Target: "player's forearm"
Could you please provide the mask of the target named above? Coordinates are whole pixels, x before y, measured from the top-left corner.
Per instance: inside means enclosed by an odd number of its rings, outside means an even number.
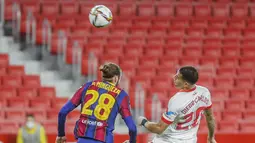
[[[165,130],[162,130],[161,126],[157,123],[148,121],[148,122],[145,123],[144,126],[146,129],[153,133],[160,134]]]
[[[213,117],[211,116],[212,117],[208,117],[207,121],[208,131],[208,138],[214,138],[215,128],[215,122]]]
[[[61,136],[65,136],[65,123],[67,114],[71,111],[76,107],[73,103],[72,105],[72,102],[68,101],[60,111],[58,115],[58,136],[63,137]]]

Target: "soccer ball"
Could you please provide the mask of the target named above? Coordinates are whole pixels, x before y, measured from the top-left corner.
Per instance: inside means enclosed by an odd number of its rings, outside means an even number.
[[[112,13],[110,9],[103,5],[96,5],[96,6],[92,8],[89,14],[89,20],[92,25],[98,28],[105,27],[109,25],[112,21]]]

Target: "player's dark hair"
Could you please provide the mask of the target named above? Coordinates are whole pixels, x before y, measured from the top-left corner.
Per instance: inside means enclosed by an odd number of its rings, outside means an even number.
[[[121,75],[121,71],[120,67],[116,64],[112,63],[106,63],[102,65],[101,65],[99,69],[102,73],[103,80],[109,81],[113,80],[110,78],[113,78],[115,76],[119,76]]]
[[[179,71],[182,75],[182,78],[186,81],[191,84],[195,84],[198,80],[199,76],[198,72],[196,68],[191,66],[183,66],[185,67],[181,67],[179,70]]]
[[[27,119],[29,117],[35,118],[34,117],[34,115],[32,114],[26,114]]]

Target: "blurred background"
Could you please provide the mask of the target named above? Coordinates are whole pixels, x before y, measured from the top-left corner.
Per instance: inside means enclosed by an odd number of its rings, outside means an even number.
[[[19,128],[24,122],[28,113],[34,114],[36,120],[44,126],[49,143],[54,143],[57,132],[57,121],[58,111],[80,86],[89,80],[100,79],[98,69],[99,65],[107,61],[116,63],[120,65],[124,73],[120,86],[129,93],[134,116],[143,115],[154,121],[158,121],[167,104],[168,100],[173,96],[176,91],[172,83],[172,77],[180,66],[189,65],[197,67],[200,75],[198,84],[209,88],[212,94],[213,106],[217,124],[216,138],[219,143],[255,143],[255,90],[254,86],[255,44],[255,0],[249,0],[0,0],[0,17],[1,23],[0,38],[0,141],[7,143],[14,143]],[[92,7],[101,3],[110,8],[113,14],[113,21],[111,25],[105,28],[95,28],[89,23],[88,14]],[[70,141],[74,141],[73,132],[74,124],[80,115],[78,109],[70,113],[67,118],[66,129],[67,136]],[[128,131],[119,116],[116,122],[115,140],[118,143],[128,139]],[[205,143],[207,135],[206,119],[202,119],[199,131],[199,143]],[[139,143],[146,143],[151,136],[142,130],[138,137]]]

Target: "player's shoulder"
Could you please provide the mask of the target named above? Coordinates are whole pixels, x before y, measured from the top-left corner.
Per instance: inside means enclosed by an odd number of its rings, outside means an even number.
[[[208,88],[205,87],[200,85],[196,85],[196,90],[202,92],[210,92]]]

